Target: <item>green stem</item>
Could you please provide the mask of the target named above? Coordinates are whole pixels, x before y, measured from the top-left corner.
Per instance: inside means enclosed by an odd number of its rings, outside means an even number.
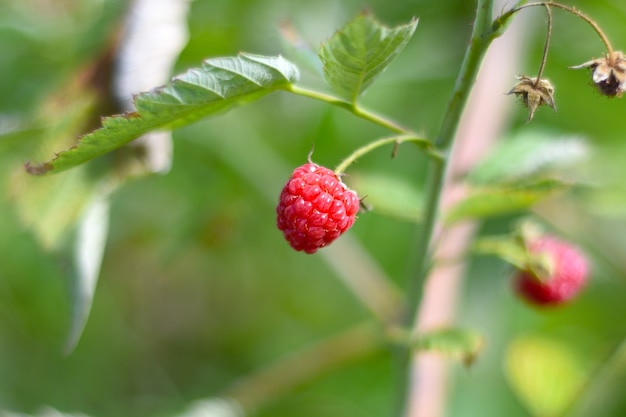
[[[435,142],[436,149],[445,157],[441,159],[431,159],[426,187],[426,205],[424,213],[424,220],[419,231],[415,256],[414,277],[408,282],[408,309],[404,324],[408,328],[414,328],[418,309],[422,297],[423,285],[429,272],[428,263],[430,259],[430,248],[438,218],[439,201],[444,183],[445,174],[454,139],[462,113],[477,76],[481,62],[491,42],[496,34],[492,27],[492,20],[493,0],[478,0],[477,9],[470,42],[463,61],[437,138]],[[411,353],[409,349],[400,349],[398,360],[402,377],[400,388],[401,402],[403,408],[406,412],[408,405],[408,396],[410,385]]]
[[[306,97],[325,102],[347,110],[355,115],[396,133],[416,136],[413,132],[384,117],[368,111],[360,107],[355,103],[351,103],[340,98],[323,93],[307,89],[292,84],[287,87],[287,90],[295,94]]]
[[[413,142],[427,150],[429,154],[434,158],[442,159],[443,157],[432,150],[432,143],[426,139],[411,135],[399,135],[384,138],[371,142],[355,150],[336,167],[335,172],[338,175],[342,174],[347,168],[359,158],[379,147],[392,143],[398,145],[403,142]]]
[[[447,157],[439,161],[432,160],[427,185],[427,206],[418,244],[416,265],[417,279],[413,280],[413,287],[408,297],[413,301],[409,304],[410,312],[414,312],[420,300],[422,284],[427,273],[426,262],[429,257],[429,248],[437,219],[438,205],[443,183],[449,155],[462,113],[479,70],[479,66],[492,39],[490,35],[491,12],[493,0],[479,0],[471,41],[462,64],[440,131],[435,144],[440,152]],[[413,316],[409,321],[412,325]]]
[[[524,6],[528,1],[526,0],[519,0],[515,6],[495,18],[492,24],[492,32],[494,37],[500,36],[508,26],[510,19],[520,7]]]
[[[370,121],[392,131],[396,133],[403,134],[410,134],[411,131],[399,125],[394,122],[376,114],[370,112],[355,104],[351,108],[352,112],[357,116]]]

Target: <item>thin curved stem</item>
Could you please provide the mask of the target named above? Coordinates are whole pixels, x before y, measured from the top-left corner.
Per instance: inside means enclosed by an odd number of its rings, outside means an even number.
[[[392,143],[397,145],[403,142],[413,142],[429,151],[429,155],[435,158],[441,158],[443,157],[432,150],[433,147],[431,142],[426,139],[412,135],[398,135],[384,138],[371,142],[355,150],[336,167],[335,172],[338,175],[342,174],[347,168],[359,158],[379,147]]]
[[[494,23],[494,28],[496,25],[502,26],[506,20],[514,14],[521,10],[531,7],[543,6],[546,7],[553,7],[561,9],[580,18],[591,26],[600,38],[607,50],[607,54],[611,57],[614,51],[612,46],[606,35],[595,21],[580,11],[572,7],[558,3],[552,2],[534,2],[522,5],[510,10],[499,17]]]
[[[547,57],[550,44],[552,29],[552,15],[551,10],[549,6],[545,5],[548,19],[547,28],[547,33],[546,40],[544,46],[542,58],[540,66],[537,75],[535,83],[535,88],[539,88],[540,81],[542,77],[545,66],[547,61]]]

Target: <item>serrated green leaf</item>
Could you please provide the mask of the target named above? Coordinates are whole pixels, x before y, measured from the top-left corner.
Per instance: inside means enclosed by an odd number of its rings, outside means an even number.
[[[412,36],[418,24],[418,19],[414,18],[408,24],[390,28],[381,25],[375,18],[368,14],[362,14],[348,24],[322,45],[319,55],[323,65],[323,69],[325,78],[332,88],[343,97],[353,102],[366,90],[404,48]]]
[[[233,107],[261,97],[275,90],[283,88],[297,80],[299,71],[293,64],[281,57],[270,57],[246,54],[241,54],[236,57],[215,58],[206,60],[202,67],[190,70],[176,77],[167,85],[136,96],[134,102],[137,111],[103,119],[101,128],[82,137],[76,146],[58,154],[54,159],[39,165],[27,165],[27,169],[30,173],[39,175],[59,172],[74,167],[119,148],[146,133],[156,129],[173,129],[193,122],[204,117],[217,114]]]
[[[468,197],[453,206],[445,215],[445,221],[449,224],[466,219],[478,219],[518,212],[528,209],[544,198],[556,192],[566,188],[570,185],[557,180],[547,179],[542,179],[528,184],[504,184],[500,186],[486,187],[477,187],[470,190]]]
[[[471,183],[484,185],[518,181],[539,175],[545,175],[546,170],[553,170],[581,162],[589,153],[589,147],[582,137],[576,136],[571,136],[556,135],[541,131],[525,131],[513,137],[500,141],[487,158],[475,167],[469,175],[468,178]]]
[[[578,359],[567,345],[548,339],[536,337],[524,337],[513,342],[507,351],[505,367],[507,378],[513,390],[532,415],[549,417],[562,415],[578,394],[586,378],[584,368]]]
[[[416,335],[400,329],[396,329],[390,333],[390,338],[396,343],[408,345],[414,350],[422,352],[432,352],[457,358],[467,365],[471,365],[479,354],[484,344],[483,337],[478,333],[471,330],[459,328],[441,328]]]
[[[347,180],[351,186],[357,190],[363,201],[366,206],[371,208],[373,212],[411,222],[419,222],[421,219],[421,210],[423,197],[419,191],[405,180],[401,178],[396,178],[387,174],[373,173],[358,173],[351,174]]]

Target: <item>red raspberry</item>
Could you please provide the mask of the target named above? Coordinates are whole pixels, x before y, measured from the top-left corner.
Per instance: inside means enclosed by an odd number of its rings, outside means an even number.
[[[551,236],[542,236],[528,243],[528,249],[532,255],[547,256],[550,267],[550,276],[540,279],[530,270],[523,270],[519,272],[515,280],[516,291],[531,304],[540,305],[558,305],[570,300],[577,295],[586,282],[588,274],[588,266],[585,257],[574,247],[568,243]]]
[[[283,232],[286,239],[295,250],[311,254],[329,244],[350,228],[353,224],[360,205],[359,199],[354,191],[348,189],[332,170],[313,163],[307,163],[295,169],[281,193],[277,209],[277,226]]]

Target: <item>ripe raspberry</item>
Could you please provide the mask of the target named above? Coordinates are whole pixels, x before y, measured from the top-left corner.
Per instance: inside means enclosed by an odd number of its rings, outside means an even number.
[[[532,255],[547,256],[550,272],[549,276],[541,279],[529,269],[520,271],[515,280],[515,286],[518,293],[529,302],[536,305],[558,305],[570,300],[577,295],[584,285],[587,279],[588,273],[587,261],[581,253],[569,243],[560,240],[551,236],[542,236],[528,243],[528,249]]]
[[[313,163],[307,163],[295,169],[281,193],[277,209],[277,226],[283,232],[286,239],[295,250],[313,254],[320,248],[329,244],[346,231],[353,225],[360,203],[356,193],[346,187],[332,170]]]

